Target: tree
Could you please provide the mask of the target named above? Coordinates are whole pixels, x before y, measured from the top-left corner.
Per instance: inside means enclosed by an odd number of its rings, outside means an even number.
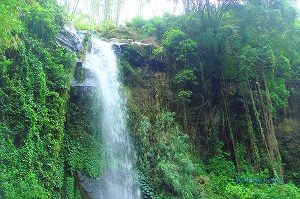
[[[87,15],[89,15],[91,20],[96,24],[98,24],[103,21],[110,20],[115,22],[118,23],[119,21],[120,14],[122,10],[123,6],[126,2],[126,0],[78,0],[74,1],[66,0],[63,3],[68,14],[73,15],[75,15],[81,12],[87,12]],[[88,7],[83,8],[78,6],[80,4],[81,6],[84,5]],[[88,12],[85,10],[89,10]]]
[[[152,1],[150,0],[136,0],[137,2],[137,16],[141,16],[142,12],[142,9],[145,5],[146,4]]]

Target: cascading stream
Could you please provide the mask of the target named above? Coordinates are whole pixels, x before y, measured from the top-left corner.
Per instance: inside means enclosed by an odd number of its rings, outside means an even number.
[[[86,55],[85,67],[93,71],[96,75],[100,90],[100,97],[103,108],[100,121],[102,125],[102,137],[108,158],[107,159],[108,163],[103,172],[101,178],[101,190],[99,190],[99,199],[141,199],[139,186],[136,177],[136,172],[134,168],[135,162],[135,154],[131,144],[126,124],[127,114],[126,107],[120,91],[120,83],[118,80],[118,68],[116,56],[112,48],[112,44],[107,42],[102,41],[96,38],[92,38],[92,47],[91,52]]]

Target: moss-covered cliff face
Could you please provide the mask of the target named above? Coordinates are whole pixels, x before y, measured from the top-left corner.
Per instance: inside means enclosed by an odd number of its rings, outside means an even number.
[[[1,123],[0,132],[0,195],[4,198],[59,198],[64,190],[65,164],[63,149],[65,130],[64,126],[65,122],[67,102],[69,97],[70,81],[73,74],[75,60],[75,56],[63,48],[57,46],[55,42],[56,35],[62,28],[63,21],[60,10],[54,2],[48,1],[27,3],[20,1],[21,7],[10,7],[14,2],[0,2],[8,5],[0,9],[22,9],[23,15],[17,19],[21,29],[17,32],[13,30],[9,33],[14,43],[7,46],[0,55],[0,119]]]
[[[168,31],[168,20],[181,20],[181,18],[167,17],[160,21],[136,22],[136,24],[144,23],[144,26],[136,28],[140,33],[152,25],[155,31],[158,26],[166,28],[166,33],[157,33],[164,37],[160,45],[158,40],[141,50],[141,46],[129,45],[122,47],[119,55],[122,74],[121,78],[125,85],[128,99],[128,105],[130,116],[129,122],[138,155],[138,167],[140,171],[141,185],[145,198],[273,198],[290,198],[299,197],[298,188],[290,182],[298,183],[297,179],[299,163],[298,158],[299,154],[297,145],[299,138],[297,113],[296,109],[299,104],[299,96],[292,90],[297,90],[297,84],[287,86],[280,91],[272,90],[271,97],[272,103],[286,103],[282,101],[275,102],[276,95],[283,95],[287,90],[291,91],[287,111],[291,113],[278,115],[284,112],[283,106],[271,109],[265,107],[268,94],[268,88],[275,89],[273,83],[279,81],[281,77],[269,76],[261,82],[269,85],[260,85],[256,88],[249,80],[237,77],[229,62],[223,63],[221,59],[217,64],[223,66],[219,70],[217,65],[211,68],[205,57],[198,61],[191,53],[198,53],[199,49],[192,47],[196,44],[185,40],[184,31]],[[276,126],[276,138],[267,133]],[[275,161],[274,150],[280,150],[279,159]],[[181,49],[174,40],[182,44],[186,42],[185,50]],[[143,53],[149,47],[151,52]],[[239,60],[230,59],[237,64]],[[200,63],[200,69],[194,66]],[[299,63],[294,59],[296,65]]]
[[[83,186],[80,185],[80,175],[85,175],[92,178],[99,177],[102,169],[105,163],[105,156],[101,141],[101,128],[100,124],[101,114],[101,101],[99,98],[99,88],[93,87],[76,86],[71,88],[70,96],[68,104],[65,127],[64,148],[66,174],[67,178],[71,181],[67,185],[69,186],[67,190],[68,194],[66,198],[71,198],[78,197],[88,191],[96,191],[94,190],[81,190],[82,194],[78,194],[79,188]]]
[[[90,176],[99,176],[103,162],[103,157],[98,124],[100,104],[95,89],[88,90],[82,87],[71,87],[72,78],[79,82],[86,78],[87,72],[81,67],[80,62],[76,63],[76,58],[82,58],[84,54],[82,50],[88,48],[87,43],[88,39],[84,39],[82,47],[77,34],[63,29],[63,23],[62,10],[56,5],[56,1],[18,1],[5,1],[0,3],[1,13],[14,13],[14,20],[9,24],[12,28],[6,30],[8,34],[0,34],[1,41],[7,44],[1,47],[0,58],[0,174],[0,198],[10,199],[29,198],[81,198],[81,194],[76,183],[76,178],[79,171]],[[23,15],[17,15],[21,8]]]
[[[263,46],[257,45],[253,42],[267,36],[272,30],[275,35],[276,29],[265,30],[264,35],[254,35],[246,28],[256,27],[256,24],[245,24],[237,20],[235,24],[238,37],[233,44],[224,32],[225,24],[233,22],[225,17],[221,23],[207,25],[209,18],[201,18],[197,12],[189,15],[176,17],[172,16],[148,21],[138,19],[127,25],[144,36],[144,40],[153,41],[148,53],[133,45],[129,45],[122,48],[120,56],[121,77],[126,87],[130,117],[129,123],[138,153],[138,166],[141,172],[141,183],[146,198],[198,198],[284,198],[299,197],[299,190],[292,182],[297,185],[299,161],[298,148],[299,137],[297,113],[298,102],[297,94],[299,75],[299,61],[293,53],[297,54],[294,44],[283,47],[271,41]],[[246,5],[247,12],[253,13],[256,7]],[[298,31],[298,27],[292,24],[285,26]],[[241,21],[247,16],[235,10],[242,17]],[[156,39],[146,39],[154,35]],[[294,52],[289,55],[284,52]],[[207,26],[214,29],[212,32]]]

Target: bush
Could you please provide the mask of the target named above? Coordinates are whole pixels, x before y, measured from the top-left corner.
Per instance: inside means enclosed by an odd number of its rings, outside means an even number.
[[[196,178],[199,173],[198,166],[193,161],[188,142],[188,137],[180,132],[179,128],[174,119],[174,114],[167,112],[156,115],[156,122],[151,124],[147,117],[143,117],[139,124],[138,134],[140,142],[138,143],[140,147],[138,163],[140,168],[150,181],[156,193],[161,193],[163,198],[198,198],[200,194],[200,186],[196,183]]]
[[[173,29],[169,31],[167,31],[164,35],[164,39],[163,37],[162,43],[167,49],[172,50],[176,48],[180,42],[182,42],[185,38],[185,33],[177,29]]]

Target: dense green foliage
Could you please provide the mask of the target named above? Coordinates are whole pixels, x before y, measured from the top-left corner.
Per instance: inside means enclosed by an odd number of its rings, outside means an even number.
[[[32,1],[1,1],[0,5],[1,15],[1,21],[0,39],[1,43],[0,68],[0,119],[1,123],[0,132],[0,161],[0,184],[1,196],[5,198],[60,198],[63,189],[65,164],[63,154],[64,127],[70,80],[74,66],[74,56],[65,50],[56,46],[55,38],[63,22],[60,10],[53,1],[42,1],[43,3]]]
[[[156,190],[167,190],[168,192],[161,195],[162,198],[196,198],[200,196],[200,187],[194,178],[200,171],[193,162],[189,152],[190,151],[187,139],[180,131],[174,121],[174,116],[170,113],[162,113],[156,116],[155,124],[151,124],[148,117],[142,118],[141,124],[139,124],[138,135],[141,141],[141,146],[138,146],[139,149],[148,153],[141,157],[139,164],[142,171],[152,177],[149,180]],[[151,149],[144,148],[152,144],[150,142],[154,142],[156,147],[151,147]]]
[[[0,132],[1,143],[0,150],[0,197],[17,199],[18,198],[81,198],[80,193],[75,182],[78,171],[90,176],[99,176],[104,163],[103,158],[102,147],[99,136],[99,129],[98,122],[100,105],[94,102],[100,102],[95,97],[95,92],[86,93],[74,88],[70,93],[70,84],[72,76],[79,82],[85,79],[85,71],[77,66],[74,75],[75,56],[65,49],[57,46],[56,38],[63,25],[62,10],[57,6],[55,1],[6,1],[0,3],[1,17],[4,23],[0,32],[1,47],[0,52],[0,119],[1,123]]]
[[[1,2],[0,7],[0,14],[1,12],[0,18],[1,22],[0,31],[0,53],[8,47],[14,45],[17,39],[16,34],[22,31],[23,29],[22,23],[19,18],[19,14],[18,9],[22,8],[25,4],[24,1],[13,0],[13,1],[9,0],[5,0]]]
[[[217,9],[212,6],[196,12],[190,12],[182,16],[168,15],[162,18],[154,18],[147,21],[140,18],[133,19],[127,26],[144,36],[144,40],[149,37],[155,38],[150,62],[140,61],[139,65],[124,51],[121,60],[124,82],[129,88],[129,108],[131,112],[131,125],[139,156],[138,166],[155,194],[164,198],[241,198],[299,198],[299,190],[292,182],[297,183],[299,164],[291,166],[291,156],[297,160],[297,153],[285,148],[279,148],[275,132],[277,127],[273,124],[281,122],[289,111],[289,100],[298,86],[290,83],[299,81],[300,54],[299,49],[299,19],[295,10],[288,1],[269,2],[265,1],[241,3],[228,1],[222,3],[221,8]],[[286,184],[280,184],[281,180],[272,184],[251,182],[241,183],[235,181],[236,177],[252,179],[283,179]],[[175,112],[176,123],[172,123],[174,116],[168,112]],[[282,162],[282,154],[284,159],[290,162]]]
[[[84,87],[75,87],[71,89],[71,90],[66,123],[65,128],[65,141],[64,146],[65,150],[64,153],[66,156],[67,168],[69,168],[69,172],[68,175],[72,176],[76,176],[76,172],[81,171],[90,176],[95,177],[99,176],[102,168],[105,162],[104,160],[104,156],[100,139],[101,132],[100,131],[101,127],[99,121],[101,111],[100,98],[99,100],[98,90],[94,88],[88,90],[84,90]]]

